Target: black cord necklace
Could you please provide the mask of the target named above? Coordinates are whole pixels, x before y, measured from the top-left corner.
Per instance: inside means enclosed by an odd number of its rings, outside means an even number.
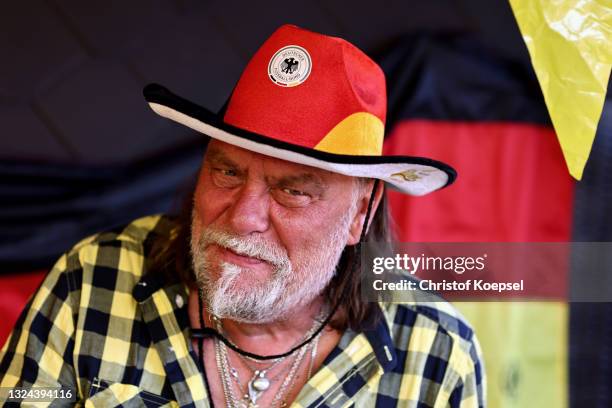
[[[328,324],[347,294],[348,285],[345,285],[341,295],[329,314],[313,334],[301,343],[284,353],[280,354],[263,356],[246,351],[241,349],[236,346],[224,336],[216,330],[205,326],[202,312],[203,308],[203,292],[201,288],[198,289],[199,321],[201,327],[192,329],[191,337],[198,340],[198,348],[202,369],[204,373],[203,354],[203,340],[206,338],[215,337],[222,342],[229,348],[235,352],[247,357],[257,360],[269,360],[283,358],[290,355],[311,342],[325,327]],[[364,242],[375,194],[379,183],[379,179],[375,179],[368,205],[360,237],[360,242]],[[208,383],[205,376],[206,387],[210,394]]]

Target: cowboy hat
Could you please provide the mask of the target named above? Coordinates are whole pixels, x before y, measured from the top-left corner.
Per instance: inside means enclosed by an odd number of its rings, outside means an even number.
[[[412,195],[423,195],[444,187],[453,182],[456,176],[454,169],[444,163],[428,158],[409,156],[382,156],[382,149],[385,130],[386,100],[385,77],[380,67],[361,51],[345,40],[316,33],[291,25],[284,25],[275,31],[258,50],[247,65],[223,110],[216,114],[155,84],[147,85],[144,90],[145,99],[156,113],[218,140],[265,155],[350,176],[380,179],[399,191]]]

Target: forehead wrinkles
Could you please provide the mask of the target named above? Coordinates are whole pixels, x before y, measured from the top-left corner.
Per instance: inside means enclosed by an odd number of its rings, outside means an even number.
[[[311,173],[300,173],[298,174],[292,174],[273,176],[266,175],[265,178],[266,182],[270,185],[289,184],[309,184],[314,186],[322,190],[327,189],[328,185],[323,179]]]
[[[230,157],[230,155],[215,147],[210,147],[207,151],[205,157],[205,163],[214,163],[223,164],[237,168],[241,168],[238,162]]]
[[[324,175],[319,173],[318,169],[314,169],[310,167],[284,161],[280,159],[254,154],[250,152],[252,155],[251,166],[257,162],[261,163],[265,181],[268,185],[291,184],[310,184],[321,189],[328,189],[328,183],[324,179]],[[206,152],[205,162],[226,165],[246,173],[248,172],[248,168],[241,164],[236,160],[232,158],[230,154],[223,151],[214,145]]]

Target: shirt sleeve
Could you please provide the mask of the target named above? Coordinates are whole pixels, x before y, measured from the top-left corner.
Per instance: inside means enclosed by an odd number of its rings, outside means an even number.
[[[56,387],[70,388],[75,394],[77,385],[73,363],[73,358],[76,311],[74,296],[78,290],[74,275],[75,271],[79,268],[78,253],[72,253],[61,257],[45,278],[22,312],[16,324],[0,352],[0,387],[12,388],[17,387]]]

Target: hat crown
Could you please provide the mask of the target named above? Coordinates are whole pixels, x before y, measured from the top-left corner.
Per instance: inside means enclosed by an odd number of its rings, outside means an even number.
[[[353,177],[364,177],[380,179],[408,194],[423,195],[450,184],[455,178],[456,172],[446,164],[428,158],[408,156],[383,156],[382,151],[386,105],[385,77],[380,67],[356,47],[344,40],[314,33],[289,24],[279,28],[260,48],[247,65],[224,110],[217,115],[190,101],[173,94],[160,85],[150,84],[144,90],[145,97],[154,111],[213,138],[260,154]]]
[[[380,67],[359,49],[345,40],[308,31],[292,25],[284,25],[275,31],[263,44],[248,63],[230,98],[224,118],[226,123],[264,136],[300,146],[330,153],[356,155],[381,155],[386,111],[386,100],[385,77]]]

